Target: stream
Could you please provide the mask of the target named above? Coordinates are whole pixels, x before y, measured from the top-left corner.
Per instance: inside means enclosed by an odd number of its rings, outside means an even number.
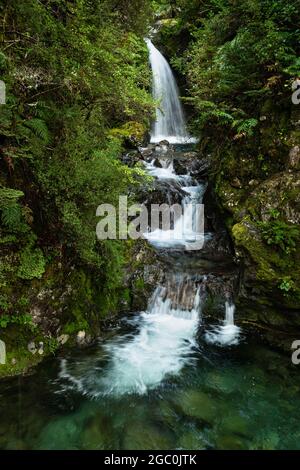
[[[266,346],[259,337],[255,337],[238,325],[238,312],[235,308],[234,297],[237,269],[233,262],[232,254],[222,246],[222,234],[218,234],[205,213],[204,233],[198,233],[196,205],[203,203],[207,188],[206,178],[195,175],[185,167],[185,161],[190,161],[191,145],[196,142],[188,133],[175,79],[167,62],[150,40],[147,40],[153,74],[153,95],[162,101],[152,131],[150,142],[144,162],[145,170],[159,183],[168,182],[168,200],[160,202],[172,202],[175,192],[181,194],[180,203],[184,209],[184,217],[174,222],[168,231],[160,227],[143,235],[162,258],[165,267],[162,282],[155,288],[145,312],[133,312],[105,332],[97,343],[83,350],[73,350],[43,362],[32,376],[15,378],[0,383],[0,449],[109,449],[116,450],[149,449],[153,450],[174,449],[300,449],[300,383],[290,359]],[[218,288],[219,311],[207,318],[205,304]],[[203,249],[191,250],[195,235],[203,242]]]

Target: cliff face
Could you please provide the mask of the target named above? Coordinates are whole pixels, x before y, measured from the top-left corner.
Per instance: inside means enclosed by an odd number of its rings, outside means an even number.
[[[288,349],[290,345],[288,334],[295,335],[300,325],[300,272],[299,265],[300,257],[299,248],[300,234],[299,230],[300,216],[300,139],[298,111],[293,109],[290,129],[282,133],[282,141],[277,141],[272,132],[275,120],[286,117],[277,110],[275,114],[264,112],[260,121],[259,144],[254,146],[240,140],[224,149],[219,149],[212,157],[212,180],[217,200],[221,208],[232,239],[237,259],[242,269],[241,289],[239,299],[239,318],[249,323],[259,324],[272,341],[272,328],[282,346]]]

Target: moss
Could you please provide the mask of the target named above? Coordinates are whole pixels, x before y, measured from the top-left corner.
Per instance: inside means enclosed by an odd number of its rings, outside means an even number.
[[[113,137],[119,137],[124,140],[136,144],[136,143],[141,144],[144,140],[148,129],[145,125],[139,122],[134,121],[130,121],[119,128],[114,128],[110,130],[109,135]]]
[[[278,257],[261,242],[255,227],[246,218],[241,222],[232,226],[232,233],[234,241],[237,247],[243,248],[250,256],[256,265],[256,271],[257,279],[260,280],[271,281],[277,279],[276,273],[271,264],[280,260]]]
[[[5,342],[6,348],[6,364],[0,365],[0,378],[4,378],[4,377],[28,373],[46,357],[52,354],[54,354],[58,347],[57,341],[53,338],[47,337],[37,328],[33,330],[23,325],[11,325],[4,329],[0,327],[0,338]],[[43,341],[43,354],[36,353],[32,354],[28,349],[28,344],[33,341],[36,344]]]
[[[17,274],[21,279],[30,280],[34,278],[41,278],[45,270],[45,260],[42,252],[38,247],[34,250],[26,246],[26,249],[21,253],[20,264]]]
[[[141,277],[140,277],[136,279],[134,283],[134,289],[138,291],[143,291],[145,288],[145,282],[143,278]]]
[[[37,365],[43,360],[43,356],[36,353],[35,355],[31,354],[30,352],[25,349],[19,348],[21,349],[15,349],[11,351],[7,351],[6,364],[4,365],[0,365],[0,378],[28,373],[31,369]]]

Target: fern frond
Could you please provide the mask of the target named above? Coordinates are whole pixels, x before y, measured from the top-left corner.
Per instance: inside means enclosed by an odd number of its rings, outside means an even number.
[[[37,118],[33,118],[25,122],[26,127],[28,127],[33,131],[36,136],[43,140],[45,144],[48,144],[50,140],[50,136],[49,131],[46,124],[44,120]]]

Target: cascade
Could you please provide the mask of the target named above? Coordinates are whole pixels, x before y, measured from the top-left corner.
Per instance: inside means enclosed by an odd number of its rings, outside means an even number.
[[[179,98],[179,94],[177,84],[171,69],[167,61],[157,48],[153,44],[150,39],[146,39],[147,46],[149,51],[149,56],[153,77],[153,97],[159,104],[156,113],[156,119],[153,125],[151,135],[151,142],[156,143],[165,140],[172,144],[177,143],[186,143],[191,142],[196,139],[191,139],[188,133],[182,106]]]

